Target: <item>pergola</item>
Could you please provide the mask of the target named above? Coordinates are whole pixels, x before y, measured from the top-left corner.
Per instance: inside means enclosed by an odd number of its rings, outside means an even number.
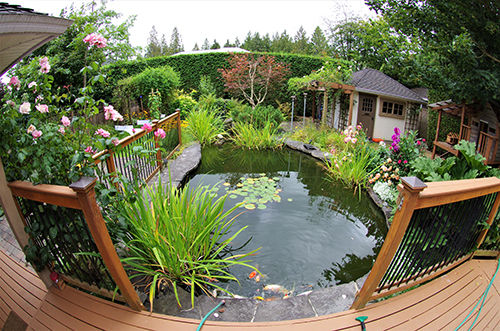
[[[352,125],[353,100],[355,88],[353,85],[334,83],[312,80],[306,88],[306,90],[311,91],[313,96],[312,113],[312,118],[315,119],[316,101],[316,92],[324,92],[323,103],[323,110],[321,114],[321,118],[322,124],[326,124],[326,122],[328,111],[328,90],[342,90],[344,94],[350,95],[349,105],[349,109],[347,125]],[[335,112],[333,108],[331,122],[334,123]]]
[[[470,106],[462,103],[457,103],[452,100],[447,100],[434,103],[429,105],[429,109],[439,112],[432,156],[432,160],[435,158],[437,146],[448,152],[458,157],[459,152],[454,148],[454,144],[462,140],[471,141],[472,136],[473,136],[471,127],[473,115],[477,115],[478,111]],[[477,151],[486,158],[485,164],[495,164],[496,153],[498,146],[500,131],[497,122],[496,136],[493,136],[479,129],[476,145]],[[455,136],[450,135],[451,139],[447,139],[447,141],[438,141],[441,128],[442,117],[443,113],[453,117],[460,118],[461,122],[460,127],[460,132]],[[467,124],[465,122],[467,117]]]

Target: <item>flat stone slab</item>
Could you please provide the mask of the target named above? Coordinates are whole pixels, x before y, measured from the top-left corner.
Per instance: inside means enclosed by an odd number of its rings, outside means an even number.
[[[279,321],[295,319],[307,318],[316,316],[314,309],[306,296],[298,296],[296,297],[292,297],[285,299],[281,299],[273,301],[259,301],[253,322],[275,321]]]
[[[308,295],[310,301],[316,312],[319,316],[324,315],[331,314],[348,310],[354,301],[356,290],[355,282],[350,283],[322,289],[319,289],[314,291]]]

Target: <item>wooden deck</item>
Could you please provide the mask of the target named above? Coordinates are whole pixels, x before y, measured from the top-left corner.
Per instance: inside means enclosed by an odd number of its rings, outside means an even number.
[[[206,322],[201,330],[261,330],[265,328],[276,330],[360,330],[360,324],[354,318],[364,315],[368,317],[366,325],[368,331],[381,330],[454,330],[473,308],[484,292],[497,268],[497,260],[472,260],[453,270],[449,273],[423,286],[396,297],[370,305],[359,311],[349,311],[307,319],[260,323]],[[69,287],[62,291],[52,287],[48,292],[36,275],[0,250],[0,327],[3,327],[11,311],[15,312],[28,326],[28,330],[196,330],[199,321],[145,312],[136,312],[129,308],[94,297]],[[500,330],[500,275],[496,276],[474,330]],[[461,329],[467,330],[476,316],[475,312]]]

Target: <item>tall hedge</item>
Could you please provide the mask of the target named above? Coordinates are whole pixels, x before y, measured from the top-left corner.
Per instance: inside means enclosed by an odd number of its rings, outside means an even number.
[[[180,88],[188,92],[192,90],[198,90],[201,76],[205,75],[210,77],[216,89],[218,97],[228,97],[224,89],[224,83],[220,74],[217,69],[228,66],[227,58],[231,55],[228,53],[212,52],[214,53],[190,54],[171,56],[163,56],[159,57],[118,62],[108,65],[103,68],[107,76],[107,84],[99,92],[98,97],[102,98],[110,102],[115,87],[118,81],[124,78],[138,74],[148,68],[153,68],[163,66],[171,66],[180,76]],[[279,61],[290,64],[291,72],[290,77],[299,77],[310,74],[312,70],[317,70],[323,66],[324,58],[303,55],[289,54],[278,54],[270,53]],[[285,86],[281,91],[277,91],[275,95],[269,97],[267,102],[274,102],[276,99],[282,102],[289,102],[290,100]]]

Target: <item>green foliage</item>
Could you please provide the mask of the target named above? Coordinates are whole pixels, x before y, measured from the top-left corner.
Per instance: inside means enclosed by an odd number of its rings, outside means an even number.
[[[460,151],[461,157],[450,157],[444,160],[439,158],[432,160],[426,157],[418,157],[412,164],[412,169],[411,174],[419,178],[424,181],[442,181],[466,179],[471,179],[481,177],[495,176],[497,173],[496,169],[492,169],[491,167],[484,164],[485,157],[476,152],[475,143],[469,142],[462,140],[454,147]]]
[[[182,90],[174,90],[173,95],[172,108],[176,110],[179,109],[180,113],[181,119],[185,119],[188,113],[195,108],[198,104],[194,98],[192,97],[192,93],[188,94],[186,93]]]
[[[160,119],[160,111],[162,103],[162,98],[161,93],[157,89],[156,94],[153,90],[150,94],[148,98],[148,105],[153,119]]]
[[[222,119],[217,115],[217,111],[212,108],[198,106],[190,111],[189,112],[186,120],[187,124],[186,131],[203,145],[214,143],[220,134],[221,136],[224,132]]]
[[[309,143],[319,147],[322,151],[326,151],[334,154],[335,152],[343,150],[346,145],[344,142],[344,138],[341,133],[333,129],[329,128],[317,128],[316,125],[306,122],[306,126],[294,131],[290,138],[290,139],[303,142]]]
[[[149,188],[132,203],[122,203],[122,216],[130,224],[129,236],[124,242],[128,256],[121,260],[138,276],[146,276],[149,287],[149,296],[151,305],[156,292],[161,286],[172,285],[180,306],[176,289],[178,285],[191,288],[191,298],[193,306],[195,293],[200,290],[208,294],[210,288],[216,288],[227,293],[215,281],[238,280],[226,270],[229,266],[238,265],[256,269],[248,264],[246,258],[255,251],[246,253],[226,256],[231,244],[244,227],[230,236],[229,233],[234,220],[227,218],[239,205],[224,211],[224,205],[227,195],[215,200],[215,188],[199,187],[192,189],[188,185],[178,191],[174,186],[166,187],[161,183],[153,188]]]
[[[212,82],[210,76],[204,75],[200,77],[199,92],[201,97],[202,96],[214,95],[216,94],[216,90],[215,86]]]
[[[163,99],[162,106],[165,111],[168,109],[171,114],[174,110],[168,107],[174,91],[179,87],[180,79],[178,74],[169,66],[163,66],[165,67],[149,68],[131,78],[130,82],[132,93],[131,97],[138,99],[142,96],[146,103],[149,104],[149,96],[152,90],[156,90],[160,92]]]
[[[198,90],[202,76],[209,77],[216,91],[216,96],[225,96],[224,83],[220,75],[217,70],[227,66],[228,53],[214,52],[215,53],[195,54],[188,54],[166,57],[158,57],[143,59],[139,59],[132,61],[122,61],[110,64],[104,68],[107,78],[108,84],[101,90],[99,90],[99,95],[106,96],[111,96],[118,81],[124,78],[138,74],[148,68],[152,68],[170,65],[180,75],[180,84],[179,88],[187,91]],[[317,70],[322,67],[325,60],[323,58],[310,56],[287,54],[272,54],[278,61],[290,64],[290,77],[300,77],[310,74],[313,70]],[[286,88],[276,91],[269,96],[268,100],[278,100],[281,102],[289,102],[289,93]]]
[[[230,114],[234,121],[241,124],[246,123],[251,124],[257,129],[262,129],[270,124],[273,129],[277,129],[284,119],[282,112],[272,106],[264,106],[260,105],[253,109],[250,106],[238,107],[233,108]]]
[[[269,149],[282,148],[284,139],[276,137],[277,129],[271,122],[267,122],[262,128],[257,128],[251,123],[239,123],[237,122],[234,127],[234,136],[231,138],[236,146],[252,149]]]

